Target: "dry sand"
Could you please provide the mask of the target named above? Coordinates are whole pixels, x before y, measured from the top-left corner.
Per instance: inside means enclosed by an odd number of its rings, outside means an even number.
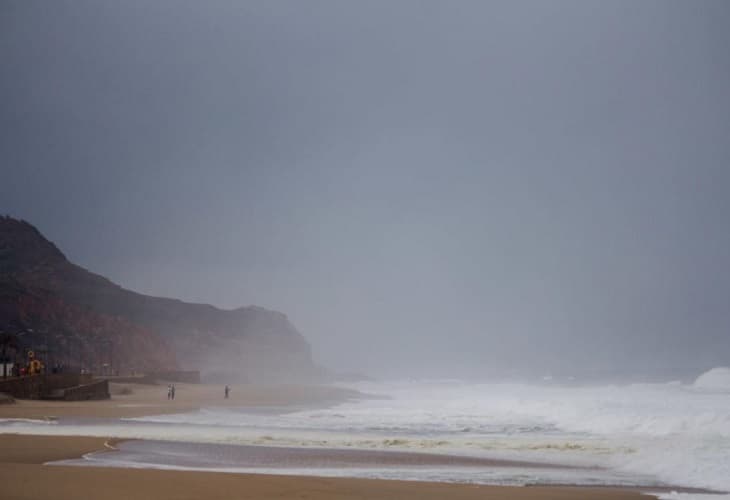
[[[135,417],[158,414],[181,413],[208,406],[252,407],[271,406],[314,405],[320,406],[359,396],[356,391],[327,386],[287,385],[249,385],[233,386],[229,399],[224,399],[224,385],[184,384],[176,384],[176,396],[174,401],[167,400],[167,385],[119,384],[109,384],[113,399],[98,401],[59,401],[19,400],[14,404],[0,405],[0,418],[36,418],[86,416],[84,417]],[[121,394],[129,390],[130,394]]]
[[[638,492],[611,488],[537,487],[500,487],[418,482],[262,475],[43,465],[45,462],[79,457],[88,452],[102,450],[109,444],[106,439],[98,438],[0,434],[0,500],[48,499],[53,500],[158,500],[311,499],[331,500],[340,499],[456,500],[479,499],[532,500],[625,500],[647,498]],[[248,386],[234,387],[230,400],[222,400],[222,387],[177,384],[177,396],[174,402],[166,401],[166,386],[131,386],[132,394],[114,396],[111,401],[91,402],[56,402],[24,401],[0,407],[0,418],[39,418],[53,416],[82,416],[115,417],[187,411],[206,405],[264,406],[320,404],[348,397],[353,394],[325,387],[281,386],[259,387]]]

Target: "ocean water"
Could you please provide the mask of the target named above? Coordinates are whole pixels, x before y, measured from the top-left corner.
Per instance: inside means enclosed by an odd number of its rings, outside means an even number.
[[[539,384],[477,384],[454,380],[372,382],[347,385],[375,397],[351,401],[328,408],[260,408],[255,410],[208,408],[193,413],[115,420],[74,419],[47,423],[28,421],[0,421],[0,432],[97,435],[139,438],[152,441],[123,444],[120,453],[92,454],[83,459],[89,465],[149,466],[167,468],[200,468],[240,472],[274,472],[507,484],[559,483],[698,487],[730,492],[730,369],[718,368],[700,376],[694,384],[678,383],[587,386],[567,386]],[[312,451],[299,454],[290,451],[323,449],[364,450],[374,453],[393,451],[404,453],[404,460],[383,465],[377,455],[355,454],[347,464],[326,459]],[[501,459],[535,463],[516,467],[491,467],[459,461],[435,463],[412,460],[413,452],[485,459]],[[270,453],[254,457],[250,447],[262,445],[290,450],[274,459]],[[664,492],[663,498],[706,498],[700,494]],[[565,469],[539,467],[540,463],[566,465]]]

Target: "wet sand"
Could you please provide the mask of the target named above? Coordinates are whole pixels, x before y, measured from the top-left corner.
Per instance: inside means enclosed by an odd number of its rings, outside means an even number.
[[[105,448],[106,440],[97,438],[28,436],[0,435],[0,490],[3,500],[97,500],[101,498],[108,500],[192,500],[271,499],[290,500],[306,498],[325,500],[366,499],[433,500],[448,498],[452,500],[492,499],[517,500],[636,500],[650,498],[638,492],[612,488],[537,487],[526,488],[398,481],[215,473],[203,472],[61,466],[42,465],[45,461],[77,457],[85,453]]]
[[[434,500],[448,498],[452,500],[491,499],[520,500],[636,500],[648,497],[636,491],[612,488],[542,487],[507,487],[383,480],[187,471],[42,465],[46,462],[77,458],[87,453],[108,449],[111,442],[102,438],[0,434],[0,499],[5,500],[76,500],[95,499],[117,500],[270,499],[290,500],[306,498],[326,500],[362,499]],[[223,386],[177,384],[176,401],[166,401],[166,386],[114,385],[112,400],[85,402],[23,401],[0,407],[0,418],[107,417],[129,417],[190,411],[207,406],[262,407],[324,405],[358,396],[355,392],[322,386],[311,387],[292,385],[264,386],[234,386],[229,400],[223,400]],[[430,456],[404,456],[373,454],[360,457],[369,460],[451,460]],[[351,461],[356,455],[340,455],[333,450],[318,459],[335,463]],[[484,463],[484,466],[505,466],[521,464]],[[124,386],[132,394],[120,394]],[[275,459],[280,451],[273,451]]]
[[[494,468],[578,470],[583,468],[576,466],[512,460],[417,452],[405,451],[272,446],[262,445],[237,445],[218,443],[203,443],[133,439],[120,441],[115,447],[119,450],[112,454],[95,455],[94,460],[97,464],[110,466],[114,463],[147,463],[186,469],[207,468],[212,470],[273,469],[284,471],[298,468],[311,470],[326,469],[408,467],[453,468]]]

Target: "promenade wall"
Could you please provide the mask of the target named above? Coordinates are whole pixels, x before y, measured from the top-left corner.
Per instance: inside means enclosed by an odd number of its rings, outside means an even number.
[[[74,395],[74,399],[104,399],[109,397],[108,381],[93,382],[91,374],[64,373],[62,374],[46,374],[0,379],[0,392],[8,394],[17,399],[43,399],[47,398],[60,399],[65,399],[66,392],[75,389],[69,393]]]

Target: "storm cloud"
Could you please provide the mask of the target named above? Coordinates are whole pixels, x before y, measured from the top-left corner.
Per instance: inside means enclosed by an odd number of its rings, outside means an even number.
[[[730,6],[725,1],[459,1],[453,2],[255,1],[3,1],[0,5],[0,211],[32,222],[75,262],[136,291],[228,307],[255,304],[283,311],[311,342],[316,358],[327,366],[385,376],[480,376],[500,374],[687,374],[730,363]]]

